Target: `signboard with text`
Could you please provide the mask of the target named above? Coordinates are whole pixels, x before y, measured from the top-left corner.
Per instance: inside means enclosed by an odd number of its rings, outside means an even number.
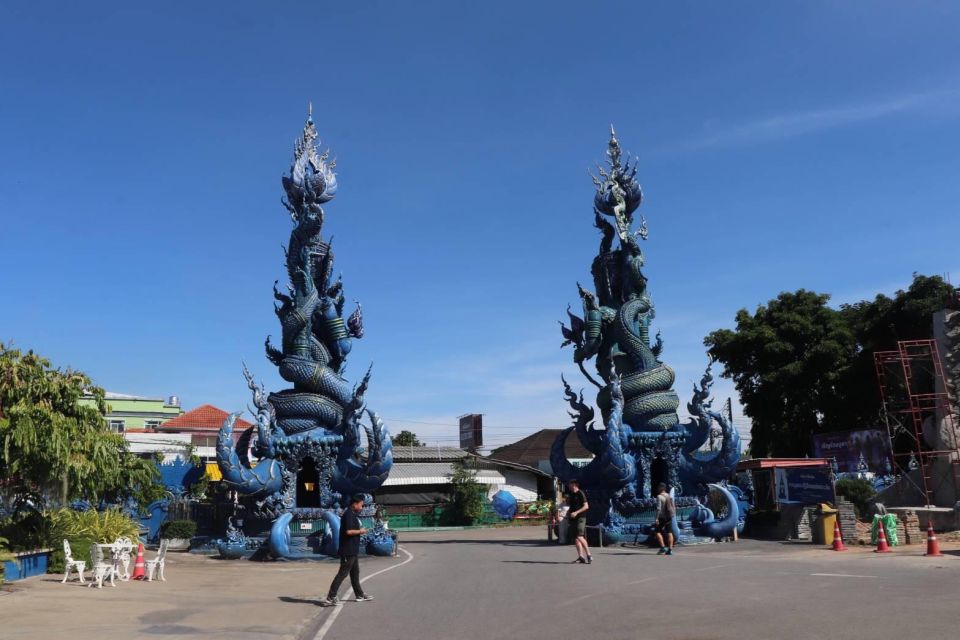
[[[821,503],[835,503],[835,497],[834,486],[829,469],[823,468],[776,468],[776,492],[778,502],[785,503],[791,502],[811,505]]]
[[[836,459],[838,473],[854,473],[859,471],[858,466],[861,455],[866,463],[868,471],[881,475],[886,475],[890,457],[889,440],[885,431],[878,429],[855,430],[856,431],[815,434],[813,438],[813,454],[815,458]]]

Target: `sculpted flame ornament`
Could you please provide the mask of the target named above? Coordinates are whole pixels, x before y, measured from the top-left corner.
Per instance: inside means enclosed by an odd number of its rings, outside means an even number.
[[[334,166],[327,151],[319,153],[311,109],[300,137],[295,143],[290,173],[281,179],[286,196],[282,201],[294,224],[285,253],[289,283],[284,293],[274,284],[275,311],[283,331],[279,348],[266,339],[266,356],[293,387],[266,395],[244,366],[244,375],[251,391],[256,420],[254,445],[250,447],[253,433],[246,433],[234,444],[233,430],[238,414],[231,415],[220,429],[217,446],[218,465],[226,482],[252,501],[252,517],[274,520],[267,546],[273,556],[295,556],[289,528],[292,520],[327,521],[327,536],[317,544],[321,553],[336,554],[340,513],[353,493],[372,493],[385,481],[392,465],[392,446],[388,431],[376,414],[367,409],[364,397],[371,374],[370,369],[355,387],[343,377],[353,340],[363,337],[361,305],[344,321],[345,299],[341,277],[333,278],[334,256],[331,245],[322,238],[324,212],[321,205],[333,199],[338,189]],[[374,532],[365,542],[373,552],[392,553],[392,546],[379,539],[387,534]],[[259,461],[251,467],[247,459],[248,447]],[[363,448],[361,431],[367,440]]]
[[[578,479],[591,501],[587,524],[601,526],[605,538],[614,542],[628,533],[639,537],[649,532],[639,522],[639,514],[654,507],[653,491],[659,482],[665,482],[674,490],[677,506],[692,512],[690,521],[678,523],[674,530],[679,539],[688,538],[687,530],[698,536],[717,537],[729,534],[740,520],[737,497],[722,484],[734,470],[740,454],[739,436],[726,417],[712,410],[709,390],[713,380],[709,365],[688,406],[692,421],[681,425],[677,413],[679,398],[673,390],[674,371],[660,360],[664,344],[659,332],[651,345],[650,327],[656,313],[642,269],[646,260],[639,243],[650,235],[644,218],[634,231],[634,215],[643,200],[635,162],[625,161],[612,126],[605,167],[598,166],[599,175],[594,177],[594,225],[601,233],[600,247],[591,267],[595,291],[577,285],[583,308],[583,318],[567,310],[570,326],[561,325],[565,345],[574,346],[574,359],[589,382],[598,387],[597,402],[606,429],[593,429],[594,409],[563,380],[574,424],[558,436],[551,451],[552,470],[564,481]],[[572,431],[595,458],[581,469],[569,462],[563,448]],[[701,502],[710,490],[719,491],[727,501],[726,515],[719,520]],[[601,384],[583,366],[593,358]]]

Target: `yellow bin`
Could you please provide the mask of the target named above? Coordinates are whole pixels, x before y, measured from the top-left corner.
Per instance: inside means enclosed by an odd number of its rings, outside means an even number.
[[[837,519],[837,515],[838,511],[825,502],[819,505],[820,516],[821,538],[826,545],[832,545],[834,540],[834,530]]]

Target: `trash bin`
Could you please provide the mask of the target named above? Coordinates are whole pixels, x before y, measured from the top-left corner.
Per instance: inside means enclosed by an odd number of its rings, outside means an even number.
[[[834,538],[834,531],[837,520],[838,510],[825,503],[820,503],[818,510],[818,531],[821,544],[832,545]]]

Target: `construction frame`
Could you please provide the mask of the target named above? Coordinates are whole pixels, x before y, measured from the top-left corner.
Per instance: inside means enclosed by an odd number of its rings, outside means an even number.
[[[960,487],[960,453],[949,394],[936,340],[908,340],[898,342],[896,350],[874,352],[876,372],[882,399],[884,420],[897,473],[909,480],[922,494],[927,507],[935,503],[934,497],[946,482],[952,483],[954,497]],[[912,478],[910,472],[918,469],[921,480],[919,484]],[[941,439],[943,433],[949,436]]]

